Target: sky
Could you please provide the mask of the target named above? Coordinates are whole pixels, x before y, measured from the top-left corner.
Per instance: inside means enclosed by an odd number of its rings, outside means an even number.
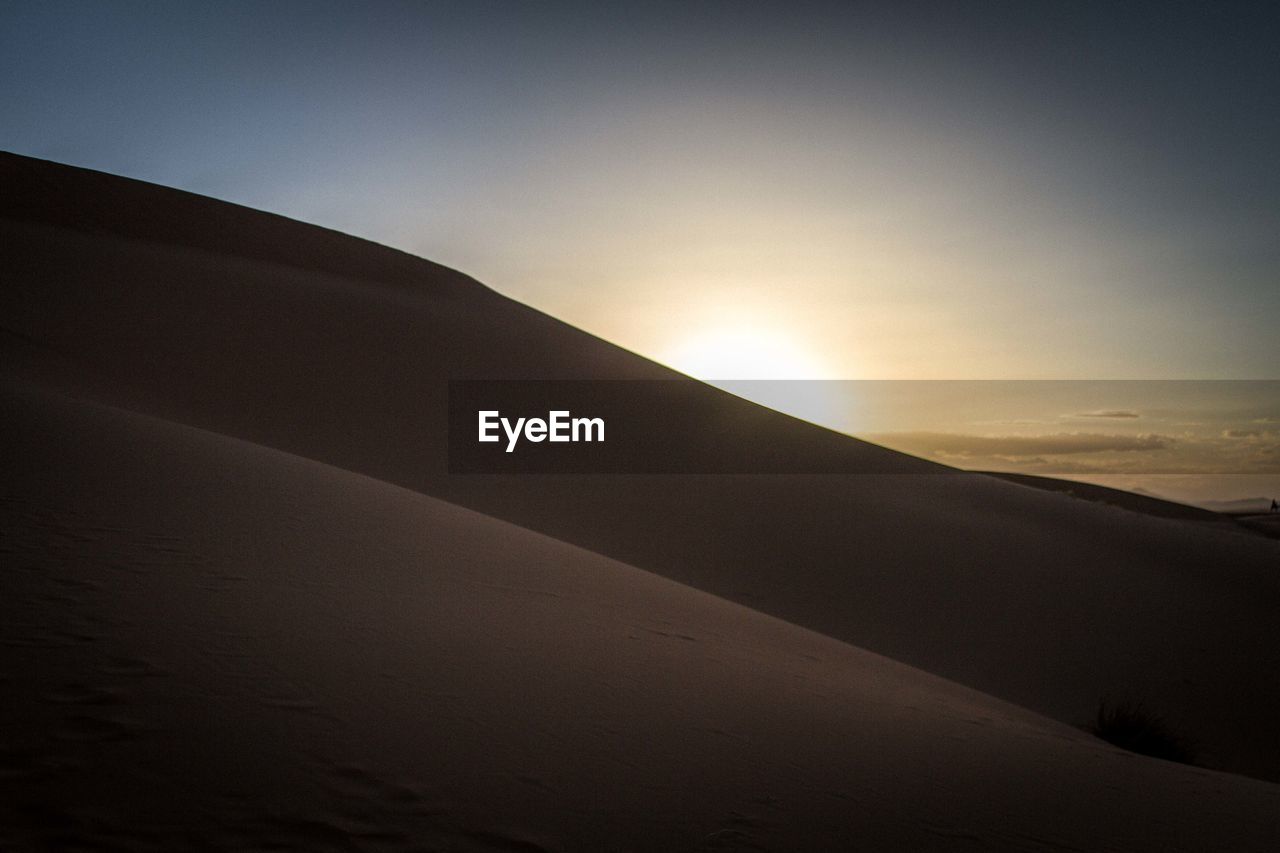
[[[1280,379],[1280,6],[1263,3],[487,3],[20,3],[0,1],[0,148],[200,192],[370,238],[463,270],[499,291],[621,345],[703,377],[842,379]]]

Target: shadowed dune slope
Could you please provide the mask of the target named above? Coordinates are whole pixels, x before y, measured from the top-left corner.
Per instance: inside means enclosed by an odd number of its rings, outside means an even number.
[[[24,387],[3,387],[1,519],[7,556],[0,610],[0,844],[4,849],[639,850],[1266,850],[1280,831],[1280,785],[1125,754],[1068,727],[922,672],[545,536],[376,480],[233,439]]]
[[[938,674],[1070,723],[1087,721],[1102,698],[1145,703],[1196,744],[1205,765],[1280,780],[1280,639],[1273,627],[1280,604],[1280,543],[1246,533],[1139,515],[969,473],[928,474],[945,469],[757,408],[708,387],[728,418],[752,422],[761,444],[820,459],[859,460],[865,476],[449,477],[443,472],[446,383],[449,378],[662,378],[670,371],[502,297],[458,273],[364,241],[192,195],[24,158],[0,156],[1,342],[7,372],[107,403],[277,448],[479,510]]]

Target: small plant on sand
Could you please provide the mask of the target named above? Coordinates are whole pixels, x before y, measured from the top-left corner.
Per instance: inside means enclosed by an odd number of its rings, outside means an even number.
[[[1103,700],[1100,704],[1094,719],[1087,728],[1096,736],[1118,747],[1139,754],[1187,764],[1192,764],[1192,749],[1185,740],[1172,732],[1162,718],[1148,711],[1139,704],[1123,702],[1111,704]]]

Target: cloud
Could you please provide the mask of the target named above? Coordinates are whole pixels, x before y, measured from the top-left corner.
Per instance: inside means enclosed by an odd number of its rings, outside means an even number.
[[[1011,459],[1025,459],[1036,456],[1112,452],[1147,452],[1164,450],[1176,442],[1172,437],[1152,434],[1132,435],[1114,435],[1091,433],[1066,433],[1032,436],[986,436],[933,432],[900,432],[871,437],[875,441],[912,452],[955,457],[997,457]]]
[[[967,422],[969,425],[982,427],[991,426],[1045,426],[1057,423],[1055,420],[1031,419],[1001,419],[999,420],[987,420],[971,421]]]
[[[1130,410],[1095,410],[1097,411],[1082,412],[1071,415],[1071,417],[1082,418],[1099,418],[1122,419],[1135,419],[1141,417],[1140,413]]]
[[[1221,430],[1210,435],[1189,434],[1179,437],[1160,434],[1123,435],[1095,433],[1066,433],[1031,435],[976,435],[927,431],[884,433],[866,438],[894,449],[962,468],[1012,471],[1050,475],[1097,474],[1120,475],[1273,475],[1280,474],[1280,430],[1237,429]]]
[[[1251,442],[1272,442],[1280,440],[1280,430],[1270,429],[1245,429],[1232,428],[1221,431],[1221,438],[1235,440],[1247,440]]]

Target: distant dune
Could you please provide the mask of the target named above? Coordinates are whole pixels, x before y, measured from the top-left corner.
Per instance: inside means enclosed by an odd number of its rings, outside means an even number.
[[[1230,522],[1216,511],[1173,501],[1148,494],[1127,491],[1095,484],[1060,478],[1003,472],[986,472],[990,475],[1010,482],[1064,494],[1084,500],[1102,503],[1143,514],[1163,518],[1219,524]]]
[[[1280,833],[1280,785],[1121,753],[1076,729],[1104,699],[1140,701],[1193,741],[1204,767],[1280,780],[1279,543],[1242,530],[1147,514],[941,467],[792,420],[706,387],[725,419],[749,418],[763,441],[796,454],[859,460],[865,476],[448,476],[442,438],[449,378],[674,378],[670,371],[496,294],[465,275],[362,240],[189,194],[6,154],[0,160],[0,336],[5,368],[5,548],[3,679],[0,846],[39,849],[95,840],[124,849],[179,846],[482,850],[895,849],[1265,850]]]
[[[1212,501],[1205,501],[1202,505],[1209,510],[1220,513],[1237,514],[1262,514],[1269,511],[1273,499],[1264,497],[1255,497],[1232,500]]]
[[[1202,507],[1175,502],[1148,494],[1135,493],[1089,483],[1049,477],[1000,472],[989,475],[1018,484],[1068,495],[1083,500],[1092,501],[1142,514],[1215,526],[1222,529],[1244,530],[1274,538],[1280,538],[1280,515],[1269,515],[1270,499],[1257,498],[1234,501],[1206,501]]]

